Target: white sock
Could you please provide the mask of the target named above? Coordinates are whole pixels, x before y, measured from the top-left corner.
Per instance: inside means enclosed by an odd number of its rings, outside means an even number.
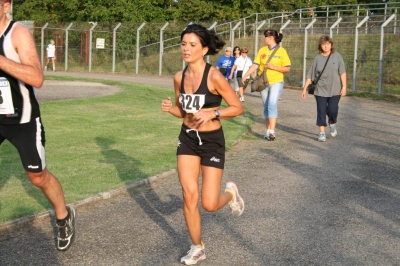
[[[270,134],[274,134],[275,133],[274,130],[270,130]]]

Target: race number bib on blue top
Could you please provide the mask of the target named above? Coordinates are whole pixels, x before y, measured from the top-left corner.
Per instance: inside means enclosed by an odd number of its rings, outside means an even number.
[[[12,98],[11,90],[9,82],[6,78],[0,77],[0,114],[14,114],[14,108]]]
[[[195,113],[199,111],[202,107],[204,105],[205,99],[205,94],[182,94],[181,92],[179,100],[180,104],[181,102],[182,108],[186,113]]]

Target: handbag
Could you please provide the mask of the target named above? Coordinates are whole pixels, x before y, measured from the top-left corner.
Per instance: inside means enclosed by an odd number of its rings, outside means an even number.
[[[308,92],[308,94],[309,94],[313,95],[315,91],[317,84],[323,72],[324,71],[328,61],[331,55],[331,53],[330,53],[321,72],[318,76],[316,80],[311,82],[308,86],[307,88]]]
[[[244,65],[243,70],[238,70],[236,74],[237,79],[238,78],[241,78],[243,76],[243,72],[245,68],[247,61],[247,55],[245,59],[246,60]]]
[[[268,67],[264,66],[264,69],[261,75],[257,75],[254,79],[251,85],[251,92],[260,92],[264,90],[265,88],[269,86],[269,83],[266,74],[267,68]],[[277,46],[274,50],[266,63],[267,64],[269,63],[280,46]]]
[[[224,74],[225,76],[227,69],[226,68],[219,68],[219,69],[223,76]]]

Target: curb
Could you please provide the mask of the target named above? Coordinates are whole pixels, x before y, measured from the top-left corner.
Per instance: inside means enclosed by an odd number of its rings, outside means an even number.
[[[81,207],[101,201],[109,199],[128,192],[129,190],[152,184],[165,178],[171,175],[176,173],[176,169],[172,169],[163,173],[140,180],[134,182],[126,185],[120,188],[114,189],[104,192],[99,193],[82,200],[69,204],[67,205],[71,205],[78,209]],[[49,209],[40,212],[12,220],[6,222],[0,223],[0,234],[10,232],[23,226],[29,223],[31,223],[45,219],[49,219],[55,216],[55,212],[51,209]]]

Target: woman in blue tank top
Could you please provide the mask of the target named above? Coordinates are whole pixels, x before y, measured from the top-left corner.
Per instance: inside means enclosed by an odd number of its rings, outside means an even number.
[[[181,50],[183,59],[188,65],[183,71],[179,71],[174,77],[175,105],[169,98],[162,100],[161,107],[162,111],[170,113],[179,118],[184,118],[178,142],[177,157],[178,173],[183,192],[183,211],[192,243],[191,247],[186,256],[181,257],[181,263],[188,265],[194,264],[206,258],[204,244],[201,238],[201,220],[198,206],[199,194],[199,175],[201,169],[202,175],[201,203],[204,209],[210,212],[214,212],[229,204],[233,215],[240,216],[244,209],[244,203],[238,192],[237,185],[233,182],[227,182],[225,192],[220,193],[220,189],[225,159],[225,140],[219,118],[230,118],[240,115],[243,111],[243,107],[228,82],[217,68],[205,62],[204,56],[217,54],[219,50],[223,48],[225,44],[215,33],[198,24],[191,24],[181,33]],[[229,107],[219,110],[222,98]]]

